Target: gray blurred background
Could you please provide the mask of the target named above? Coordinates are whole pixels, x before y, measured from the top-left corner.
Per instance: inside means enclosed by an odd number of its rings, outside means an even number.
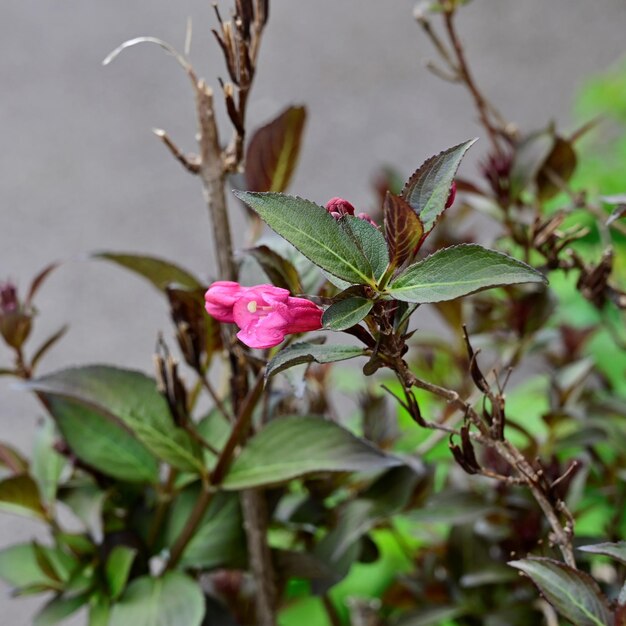
[[[182,148],[194,149],[193,104],[186,77],[172,59],[150,45],[127,51],[112,65],[103,69],[101,59],[122,41],[140,35],[158,35],[182,49],[187,17],[193,17],[194,33],[191,57],[198,71],[214,85],[217,75],[225,75],[219,51],[208,30],[214,19],[207,0],[107,0],[4,0],[0,6],[0,138],[0,281],[11,277],[24,292],[32,276],[54,258],[67,261],[47,282],[36,301],[41,314],[31,347],[68,321],[71,331],[44,362],[42,372],[77,363],[108,362],[149,371],[157,331],[168,329],[166,306],[143,281],[114,267],[86,260],[86,253],[97,250],[144,252],[174,260],[207,278],[216,278],[210,245],[211,235],[197,180],[185,173],[151,134],[151,127],[164,127]],[[321,203],[339,194],[366,211],[372,203],[371,177],[382,163],[392,164],[408,175],[425,157],[479,133],[469,98],[463,90],[434,78],[423,66],[433,52],[412,16],[413,0],[272,0],[270,21],[262,47],[260,67],[249,110],[250,129],[270,119],[289,103],[306,103],[309,115],[300,167],[290,190]],[[521,128],[537,128],[553,116],[564,130],[571,127],[571,100],[585,78],[606,68],[624,53],[625,0],[476,0],[460,15],[459,26],[472,67],[486,94]],[[34,401],[0,377],[0,437],[27,451],[40,409]],[[41,599],[11,599],[4,585],[0,589],[0,624],[28,626]],[[42,534],[37,524],[0,514],[0,547]],[[10,352],[0,345],[0,366],[6,364]],[[231,3],[219,0],[225,16]]]

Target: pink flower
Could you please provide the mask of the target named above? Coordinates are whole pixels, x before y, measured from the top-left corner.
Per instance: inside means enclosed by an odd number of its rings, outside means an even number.
[[[282,342],[287,334],[298,333],[314,330],[321,328],[322,309],[308,300],[290,296],[289,291],[269,284],[264,284],[251,287],[242,287],[236,283],[225,281],[220,281],[211,285],[205,296],[207,312],[221,321],[234,322],[241,330],[236,335],[243,343],[252,348],[264,349],[275,346]]]
[[[219,321],[229,323],[234,323],[233,312],[233,306],[244,290],[237,282],[229,281],[217,281],[212,284],[205,294],[205,308],[207,313]]]

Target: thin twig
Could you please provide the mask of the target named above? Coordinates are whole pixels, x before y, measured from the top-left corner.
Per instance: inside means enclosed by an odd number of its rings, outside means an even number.
[[[198,528],[211,501],[216,487],[220,485],[226,474],[238,446],[247,435],[254,408],[262,389],[263,375],[260,374],[255,385],[244,402],[231,431],[229,438],[221,451],[216,464],[207,481],[203,481],[203,489],[184,527],[172,548],[169,560],[166,566],[166,570],[171,570],[177,565],[185,550]]]
[[[225,406],[219,397],[213,386],[208,378],[207,373],[200,374],[200,384],[204,387],[211,397],[216,407],[224,418],[229,422],[233,421],[233,417],[227,410]]]
[[[193,174],[198,174],[200,170],[200,165],[198,157],[191,155],[185,155],[171,139],[163,129],[158,129],[154,128],[153,132],[164,144],[175,158],[183,165],[183,167]]]
[[[546,494],[542,485],[541,477],[530,464],[521,452],[507,440],[494,440],[491,435],[489,427],[485,424],[472,405],[460,398],[457,392],[420,379],[411,372],[405,362],[400,359],[392,367],[399,376],[405,388],[418,387],[447,401],[464,414],[477,429],[479,437],[475,436],[475,439],[493,448],[518,474],[530,491],[544,514],[552,530],[553,541],[560,549],[565,562],[575,569],[576,565],[572,543],[573,519],[565,504],[560,501],[554,505]],[[565,528],[559,518],[559,512],[566,518]]]
[[[197,81],[193,68],[187,58],[182,54],[173,46],[167,42],[158,38],[150,36],[142,36],[126,41],[116,48],[103,60],[102,64],[106,66],[116,59],[123,50],[144,43],[149,43],[157,45],[163,49],[176,60],[178,64],[182,67],[194,83]]]
[[[455,52],[457,63],[455,64],[459,71],[460,75],[471,94],[478,112],[481,123],[486,130],[493,147],[496,153],[501,153],[501,148],[498,141],[498,134],[491,122],[489,118],[489,111],[491,107],[489,106],[479,90],[470,71],[465,57],[465,53],[454,24],[454,18],[455,14],[454,10],[446,10],[444,13],[444,21],[449,38],[453,46]]]
[[[325,611],[331,626],[342,626],[342,620],[329,595],[326,593],[322,594],[321,598]]]

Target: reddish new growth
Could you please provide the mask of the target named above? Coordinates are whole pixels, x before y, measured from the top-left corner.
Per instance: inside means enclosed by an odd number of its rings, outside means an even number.
[[[17,290],[14,284],[10,282],[0,283],[0,313],[7,313],[16,311],[18,308]]]
[[[451,207],[454,202],[456,194],[457,187],[455,181],[453,181],[448,196],[445,207],[447,209]]]

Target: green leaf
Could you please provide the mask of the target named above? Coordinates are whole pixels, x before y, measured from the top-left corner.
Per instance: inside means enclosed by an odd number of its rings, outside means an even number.
[[[95,546],[88,534],[79,533],[55,532],[54,535],[55,541],[58,546],[67,549],[70,553],[81,556],[94,554]]]
[[[582,546],[577,549],[592,554],[599,554],[607,556],[625,565],[626,565],[626,540],[614,543],[604,543]]]
[[[39,424],[35,437],[32,464],[32,474],[39,487],[44,502],[51,504],[55,500],[60,477],[68,462],[66,458],[55,450],[54,445],[56,437],[54,423],[50,418],[42,420]]]
[[[467,151],[477,140],[473,139],[460,144],[442,152],[424,162],[420,167],[407,181],[401,195],[418,215],[423,225],[425,235],[430,232],[445,209],[446,204],[454,178],[463,157]]]
[[[69,447],[80,460],[107,475],[120,480],[131,482],[145,482],[156,483],[158,479],[158,461],[140,441],[121,423],[98,411],[93,410],[78,402],[57,397],[47,396],[48,407]]]
[[[26,474],[13,476],[0,481],[0,510],[39,519],[46,519],[45,510],[40,497],[39,489],[33,478]]]
[[[71,597],[59,596],[54,598],[48,603],[44,607],[36,616],[33,622],[33,626],[51,626],[61,622],[77,611],[89,601],[89,594],[82,594]]]
[[[301,198],[275,193],[253,193],[234,190],[235,195],[249,206],[278,234],[288,241],[314,264],[333,275],[352,284],[373,284],[374,278],[370,263],[348,233],[324,208]]]
[[[120,596],[126,585],[137,550],[123,545],[118,545],[113,548],[107,560],[105,567],[105,573],[111,598],[114,600]]]
[[[165,400],[157,390],[155,381],[139,372],[104,366],[87,366],[63,370],[28,383],[28,387],[41,394],[51,405],[51,411],[65,437],[72,448],[78,443],[82,450],[86,445],[98,445],[94,442],[85,442],[83,438],[68,432],[68,428],[62,424],[66,416],[68,405],[74,405],[75,412],[82,410],[91,413],[91,421],[108,431],[114,423],[118,430],[125,428],[133,433],[151,452],[178,469],[186,471],[201,471],[202,463],[200,451],[184,430],[175,426]],[[107,422],[106,427],[102,427],[102,422]],[[70,441],[71,437],[74,441],[74,446]]]
[[[273,357],[267,366],[266,373],[266,379],[282,371],[299,364],[315,362],[318,363],[328,363],[346,360],[365,355],[365,350],[357,346],[330,346],[308,343],[296,343],[282,350]]]
[[[106,598],[98,597],[92,601],[89,612],[89,617],[88,626],[109,626],[110,606]]]
[[[346,215],[339,220],[339,223],[349,235],[357,247],[368,261],[370,265],[372,273],[377,282],[382,277],[389,264],[389,258],[388,247],[384,237],[380,230],[367,221],[354,216]]]
[[[489,515],[500,511],[495,505],[486,501],[483,497],[470,492],[448,489],[437,494],[430,498],[425,506],[412,510],[409,514],[410,519],[421,524],[443,523],[453,525],[471,524]]]
[[[245,566],[246,558],[246,547],[238,494],[221,492],[214,495],[210,504],[193,538],[186,548],[181,558],[181,566],[208,569],[219,567],[232,567]],[[172,546],[182,531],[195,505],[199,495],[199,488],[196,484],[188,487],[175,499],[165,530],[165,546]]]
[[[107,260],[117,264],[145,278],[159,290],[164,291],[169,285],[176,284],[191,289],[199,289],[205,287],[197,278],[187,271],[172,263],[155,257],[141,255],[104,252],[94,253],[92,258]]]
[[[561,615],[578,626],[612,626],[613,620],[608,605],[608,601],[602,594],[597,584],[588,574],[572,568],[561,562],[552,559],[540,557],[532,557],[509,562],[510,565],[526,573],[534,582],[548,601],[557,611]]]
[[[284,417],[271,422],[252,438],[232,465],[222,485],[223,489],[238,490],[280,483],[314,472],[360,471],[373,470],[399,465],[400,461],[383,453],[335,423],[317,417]]]
[[[398,300],[415,303],[430,303],[450,300],[489,288],[529,282],[542,283],[547,282],[542,274],[528,265],[505,254],[484,248],[475,244],[463,244],[443,249],[421,261],[411,265],[391,282],[387,290],[388,294]]]
[[[416,613],[403,616],[396,624],[396,626],[439,626],[463,615],[468,610],[458,607],[453,607],[446,606],[442,607],[430,608],[423,609]]]
[[[62,575],[68,573],[61,564],[60,573],[53,563],[51,557],[51,553],[45,550],[42,546],[33,541],[32,545],[37,562],[42,572],[49,578],[57,582],[62,582]]]
[[[302,106],[291,106],[286,109],[276,118],[266,125],[257,130],[252,136],[247,149],[245,163],[245,175],[247,187],[250,191],[265,192],[282,192],[287,188],[298,160],[302,135],[306,118],[306,109]]]
[[[84,482],[75,481],[67,486],[63,486],[59,491],[58,500],[66,505],[71,511],[84,525],[86,530],[93,536],[100,537],[103,531],[102,526],[102,514],[104,503],[109,493],[102,490],[96,485],[94,481],[85,480]],[[153,457],[148,456],[148,458],[155,462]]]
[[[360,297],[352,297],[337,302],[331,305],[324,313],[322,317],[322,323],[324,328],[335,331],[341,331],[351,327],[362,321],[371,310],[373,306],[373,301]]]
[[[200,626],[204,615],[204,597],[198,583],[182,573],[173,571],[165,573],[160,579],[146,576],[134,580],[129,586],[119,602],[113,605],[108,626]]]
[[[232,426],[218,408],[214,408],[196,424],[196,430],[201,437],[217,451],[221,451],[230,435]],[[217,457],[211,450],[205,449],[205,464],[210,467],[216,462]]]
[[[339,513],[339,520],[337,524],[318,544],[315,549],[315,554],[328,564],[338,563],[344,558],[350,547],[377,524],[383,520],[402,510],[408,503],[415,487],[424,474],[406,466],[392,468],[386,472],[372,484],[370,488],[346,505]]]
[[[53,588],[59,588],[59,572],[69,571],[76,563],[74,559],[59,549],[39,545],[36,550],[34,543],[25,543],[10,546],[0,551],[0,577],[13,587],[20,588],[38,586]],[[45,553],[46,561],[56,563],[55,574],[52,578],[42,570],[38,551]]]

